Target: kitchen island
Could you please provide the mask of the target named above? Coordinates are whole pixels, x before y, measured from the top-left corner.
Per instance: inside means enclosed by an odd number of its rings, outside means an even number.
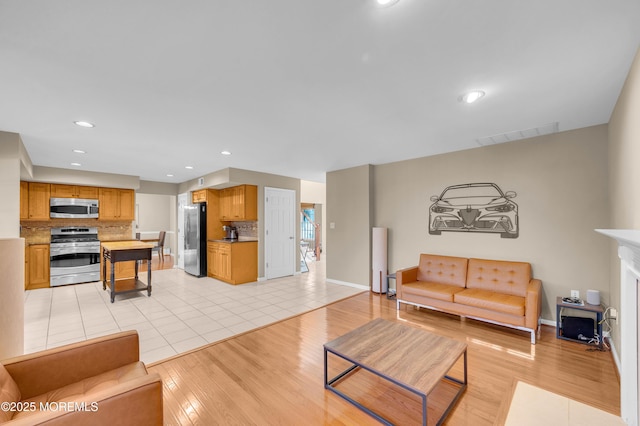
[[[146,290],[149,297],[151,294],[151,267],[152,251],[153,245],[137,241],[120,241],[118,242],[106,242],[102,243],[103,257],[103,290],[107,289],[107,261],[110,261],[110,276],[109,283],[111,303],[114,303],[116,294],[123,294],[133,292],[137,292]],[[115,263],[124,261],[135,261],[135,277],[119,280],[115,280]],[[138,271],[139,261],[147,260],[147,282],[146,284],[138,279]]]

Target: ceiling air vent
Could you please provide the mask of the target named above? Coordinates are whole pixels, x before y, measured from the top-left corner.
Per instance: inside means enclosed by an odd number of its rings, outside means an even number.
[[[476,139],[477,143],[482,146],[490,145],[514,141],[534,137],[556,133],[559,131],[559,125],[558,121],[553,123],[547,124],[539,127],[522,130],[513,131],[505,133]]]

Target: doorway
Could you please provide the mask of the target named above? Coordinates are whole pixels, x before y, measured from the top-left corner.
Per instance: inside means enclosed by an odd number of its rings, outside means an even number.
[[[296,239],[296,219],[297,210],[295,202],[297,193],[293,190],[265,187],[264,193],[265,197],[264,203],[265,207],[265,277],[269,279],[293,275],[295,271],[295,264],[297,260]]]

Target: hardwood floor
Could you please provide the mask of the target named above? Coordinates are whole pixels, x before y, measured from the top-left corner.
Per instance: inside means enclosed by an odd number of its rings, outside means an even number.
[[[531,345],[527,333],[435,312],[404,306],[396,312],[395,301],[366,292],[350,298],[172,359],[149,366],[149,371],[160,373],[164,382],[164,412],[166,425],[242,425],[249,424],[318,425],[322,424],[345,425],[378,424],[374,419],[323,387],[323,344],[377,317],[410,325],[464,342],[468,345],[468,388],[446,421],[447,425],[493,425],[503,418],[517,379],[619,416],[619,383],[611,353],[590,350],[586,345],[557,339],[553,328],[544,326],[538,344]],[[419,400],[410,393],[380,380],[370,373],[360,371],[343,381],[344,389],[398,424],[417,424],[421,419]],[[452,392],[444,386],[429,399],[431,420]],[[344,368],[337,359],[329,357],[330,374]]]
[[[164,257],[164,261],[162,263],[157,256],[152,256],[152,260],[151,265],[152,271],[157,270],[168,269],[172,269],[174,266],[174,257],[165,253]],[[147,263],[143,262],[140,267],[140,271],[146,271],[146,264]]]

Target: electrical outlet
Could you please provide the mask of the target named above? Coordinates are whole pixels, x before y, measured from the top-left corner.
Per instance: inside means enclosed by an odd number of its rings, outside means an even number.
[[[579,299],[580,297],[579,293],[580,294],[579,290],[571,290],[571,297],[574,298]]]
[[[617,309],[613,308],[610,308],[609,318],[615,320],[617,320]]]

